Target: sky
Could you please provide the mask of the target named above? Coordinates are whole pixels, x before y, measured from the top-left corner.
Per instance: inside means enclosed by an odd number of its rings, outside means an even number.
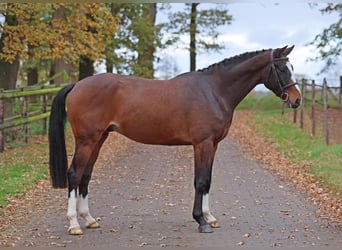
[[[323,14],[319,11],[328,4],[320,2],[314,7],[310,6],[309,3],[301,1],[294,2],[290,1],[280,1],[280,3],[276,3],[272,1],[243,1],[241,2],[233,1],[227,4],[229,12],[233,17],[233,21],[230,25],[220,28],[221,34],[217,42],[225,44],[225,49],[217,53],[211,52],[203,53],[197,57],[197,69],[203,68],[229,57],[249,51],[295,45],[295,48],[289,56],[291,62],[294,68],[296,74],[306,75],[310,79],[322,80],[325,76],[333,85],[339,84],[339,76],[342,75],[342,67],[336,67],[328,73],[317,75],[321,70],[324,64],[323,62],[309,62],[308,57],[315,57],[315,50],[313,46],[306,45],[314,40],[315,36],[334,23],[339,19],[338,13],[330,14]],[[161,59],[170,60],[176,64],[178,70],[176,74],[189,71],[189,58],[188,51],[180,46],[176,46],[172,48],[158,52]],[[184,8],[184,4],[180,3],[171,4],[172,10],[178,10]],[[157,22],[162,22],[166,17],[162,15],[157,15]],[[200,6],[209,8],[211,4],[202,3]],[[160,76],[163,73],[157,70],[156,77]],[[182,40],[187,41],[188,37],[185,34]]]

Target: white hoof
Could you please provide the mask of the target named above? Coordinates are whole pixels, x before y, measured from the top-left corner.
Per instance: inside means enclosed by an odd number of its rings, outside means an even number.
[[[68,229],[69,236],[70,235],[83,235],[83,233],[82,229],[78,226],[74,227],[72,227]]]
[[[208,222],[209,225],[213,228],[220,228],[220,226],[218,222],[218,221],[215,220],[215,221]]]
[[[94,221],[92,222],[87,225],[86,224],[86,228],[99,228],[100,226],[98,222],[96,221]]]

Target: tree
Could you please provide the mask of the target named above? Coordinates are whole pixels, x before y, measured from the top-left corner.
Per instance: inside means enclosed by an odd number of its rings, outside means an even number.
[[[40,61],[57,61],[61,59],[66,63],[74,64],[78,63],[80,56],[85,56],[93,60],[103,60],[105,57],[105,49],[107,44],[111,39],[117,28],[118,21],[116,17],[112,15],[104,3],[77,3],[65,4],[61,3],[47,4],[28,3],[26,4],[1,4],[0,9],[17,17],[17,21],[16,25],[9,25],[5,22],[2,28],[1,32],[3,39],[3,46],[0,52],[0,59],[7,62],[12,63],[17,57],[25,64],[31,58]],[[61,9],[63,12],[60,18],[53,15]],[[89,30],[97,30],[93,33]],[[27,51],[30,47],[30,53]],[[90,16],[93,18],[86,18]]]
[[[15,56],[11,61],[7,61],[1,58],[0,59],[0,87],[6,90],[15,89],[19,68],[19,57]],[[16,26],[18,22],[15,14],[10,11],[6,8],[2,9],[2,13],[5,18],[4,25],[0,30],[3,31],[4,26]],[[12,116],[13,105],[12,101],[13,100],[9,99],[4,101],[4,105],[5,109],[4,110],[4,117]],[[10,34],[6,32],[1,32],[0,43],[0,51],[3,51],[5,47],[5,41],[9,38]]]
[[[200,4],[198,3],[192,3],[191,5],[190,24],[190,44],[189,48],[190,58],[190,71],[192,71],[196,70],[196,54],[197,56],[196,47],[196,43],[197,23],[197,13],[198,15],[197,6]]]
[[[335,4],[331,3],[327,5],[328,6],[320,11],[324,14],[335,12],[338,11],[340,18],[336,23],[331,24],[328,28],[324,29],[322,33],[318,34],[315,38],[309,45],[314,45],[318,50],[318,55],[310,60],[314,60],[312,61],[325,60],[325,66],[321,72],[328,71],[330,66],[337,65],[341,58],[342,50],[342,3]]]
[[[56,78],[53,76],[55,76],[61,72],[65,71],[69,76],[72,68],[72,64],[67,62],[64,58],[65,57],[61,57],[54,60],[50,60],[51,63],[50,68],[51,66],[50,73],[50,78],[52,78],[53,79],[49,82],[52,84],[59,84],[64,83],[64,79],[63,75],[61,75]],[[66,17],[66,10],[65,6],[59,6],[59,7],[55,9],[52,15],[52,22],[58,21],[58,19],[65,19]]]
[[[143,7],[142,14],[135,23],[137,27],[135,28],[138,39],[138,45],[137,43],[138,53],[137,62],[136,66],[139,66],[133,68],[133,71],[136,76],[144,76],[150,78],[154,78],[154,68],[153,64],[154,60],[154,54],[156,47],[155,40],[156,42],[156,30],[155,23],[157,11],[156,3],[152,3],[150,4],[144,4]]]
[[[155,59],[154,53],[156,49],[161,46],[160,39],[160,26],[155,24],[155,20],[157,12],[157,4],[138,4],[110,3],[109,5],[113,15],[119,16],[120,20],[120,27],[111,44],[107,47],[106,54],[106,66],[107,72],[113,72],[114,69],[117,73],[132,74],[143,77],[153,78],[154,74],[154,67],[153,63]]]
[[[19,57],[16,55],[9,60],[5,60],[4,58],[0,57],[0,88],[7,90],[14,89],[16,84],[19,67]],[[1,12],[5,19],[3,26],[1,28],[0,47],[0,51],[6,50],[6,43],[10,38],[12,34],[5,31],[5,27],[14,27],[18,25],[17,17],[15,13],[11,12],[11,8],[12,4],[8,4],[8,9],[6,5],[6,7],[1,9]]]
[[[224,48],[224,45],[217,42],[217,39],[220,34],[218,28],[221,26],[230,24],[232,20],[232,16],[228,14],[228,11],[224,5],[215,5],[215,7],[208,9],[200,9],[200,3],[193,3],[187,4],[185,10],[169,14],[169,23],[166,28],[173,37],[169,41],[178,42],[182,34],[189,34],[190,39],[189,46],[187,46],[190,56],[190,71],[196,70],[196,58],[197,54],[203,51],[208,51],[212,50],[217,51]]]

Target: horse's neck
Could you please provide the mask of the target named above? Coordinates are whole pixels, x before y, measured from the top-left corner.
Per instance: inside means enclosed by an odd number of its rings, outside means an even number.
[[[233,109],[238,105],[251,90],[255,88],[256,85],[262,82],[262,72],[268,63],[268,62],[264,57],[257,58],[257,56],[240,64],[225,72],[223,67],[218,83],[220,86],[220,90],[224,96],[225,101],[227,106]]]

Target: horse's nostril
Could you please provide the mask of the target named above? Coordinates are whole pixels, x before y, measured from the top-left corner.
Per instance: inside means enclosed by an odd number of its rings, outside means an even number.
[[[295,104],[299,106],[301,103],[301,99],[299,98],[297,98],[295,102]]]

